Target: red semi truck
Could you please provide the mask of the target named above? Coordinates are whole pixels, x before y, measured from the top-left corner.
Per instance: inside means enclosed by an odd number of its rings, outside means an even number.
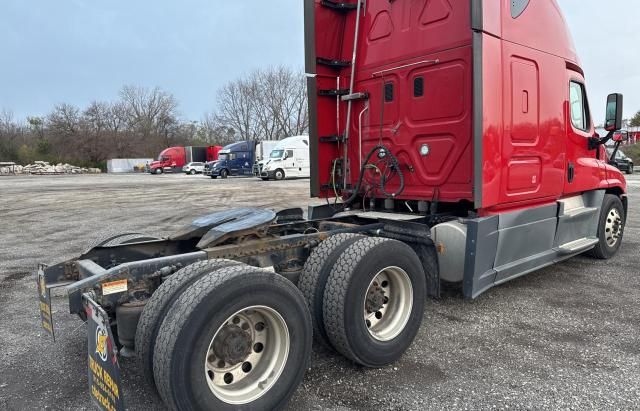
[[[496,285],[584,252],[600,260],[614,257],[622,242],[628,206],[624,176],[607,162],[604,144],[613,139],[619,146],[623,96],[612,93],[606,107],[606,137],[595,134],[584,76],[568,28],[555,0],[365,1],[305,0],[306,52],[310,113],[311,195],[328,199],[326,205],[310,207],[306,219],[302,210],[230,209],[209,214],[163,239],[130,233],[108,238],[75,259],[38,270],[42,323],[51,332],[49,289],[64,285],[69,296],[70,312],[88,320],[91,395],[118,407],[114,390],[93,381],[105,373],[118,383],[117,353],[136,354],[148,378],[170,409],[271,409],[283,407],[301,382],[310,357],[312,336],[355,363],[368,367],[382,367],[397,360],[412,343],[421,325],[426,296],[438,297],[442,287],[458,287],[466,298],[475,298]],[[115,384],[120,395],[127,389]]]
[[[185,147],[170,147],[162,151],[159,155],[157,160],[152,162],[149,166],[149,172],[152,174],[161,174],[165,172],[177,172],[182,171],[183,166],[192,162],[205,162],[217,160],[219,151],[223,148],[219,146],[199,147],[191,146]]]

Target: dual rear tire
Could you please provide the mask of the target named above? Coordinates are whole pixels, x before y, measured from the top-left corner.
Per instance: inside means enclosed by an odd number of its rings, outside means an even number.
[[[412,343],[421,325],[426,295],[425,276],[419,259],[412,249],[399,241],[352,234],[339,234],[328,239],[315,249],[306,264],[298,287],[278,274],[229,260],[214,260],[197,262],[168,277],[148,301],[138,323],[135,345],[147,379],[154,384],[166,405],[175,410],[277,409],[285,406],[301,382],[310,359],[313,328],[318,339],[356,363],[369,367],[380,367],[396,361]]]
[[[414,340],[422,322],[426,292],[425,274],[419,258],[411,248],[402,242],[383,238],[372,238],[348,234],[331,237],[315,249],[308,260],[300,280],[300,287],[307,300],[314,323],[315,334],[319,342],[334,349],[357,364],[369,367],[382,367],[398,360]]]
[[[298,289],[289,281],[275,273],[227,260],[213,260],[194,264],[169,277],[153,295],[143,312],[136,337],[136,348],[148,378],[154,381],[160,395],[169,408],[178,410],[237,409],[274,409],[284,406],[302,380],[310,358],[312,337],[311,320],[304,298]]]

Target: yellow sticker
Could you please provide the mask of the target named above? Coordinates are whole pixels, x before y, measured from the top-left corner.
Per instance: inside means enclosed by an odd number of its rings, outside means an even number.
[[[107,295],[124,292],[128,290],[128,282],[125,278],[124,280],[119,280],[102,284],[102,294]]]

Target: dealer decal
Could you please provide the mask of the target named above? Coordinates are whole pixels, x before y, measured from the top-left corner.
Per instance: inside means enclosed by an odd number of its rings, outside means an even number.
[[[116,344],[110,329],[108,316],[98,304],[86,295],[83,295],[83,302],[87,318],[88,356],[88,379],[92,399],[99,409],[109,411],[120,411],[125,409],[117,354]]]
[[[124,280],[119,280],[106,283],[102,284],[102,294],[105,295],[115,294],[117,293],[126,292],[128,288],[128,282],[125,278]]]

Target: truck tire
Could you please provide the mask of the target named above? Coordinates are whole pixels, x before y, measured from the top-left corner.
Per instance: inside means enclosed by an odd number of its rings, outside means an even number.
[[[194,175],[196,174],[196,170],[194,169],[190,170],[189,173],[190,175]]]
[[[631,162],[629,165],[628,171],[627,169],[627,174],[630,175],[634,174],[634,166]]]
[[[346,357],[358,364],[368,367],[382,367],[399,359],[415,338],[422,321],[426,296],[425,275],[422,265],[417,255],[408,245],[396,240],[369,237],[355,241],[341,254],[330,274],[325,288],[323,308],[325,329],[334,348]]]
[[[596,259],[611,259],[616,253],[621,245],[624,232],[624,227],[626,218],[622,202],[618,196],[610,194],[606,194],[603,203],[598,225],[598,242],[594,248],[587,253]]]
[[[283,180],[285,177],[285,172],[281,169],[277,169],[274,174],[274,179],[278,181]]]
[[[337,259],[346,248],[358,239],[364,238],[364,235],[349,233],[333,235],[318,245],[311,253],[305,264],[298,283],[298,287],[304,296],[310,311],[313,322],[313,335],[315,340],[326,348],[332,348],[327,336],[324,326],[323,305],[325,286],[330,273]]]
[[[217,179],[217,176],[215,176],[211,175],[211,177],[210,175],[211,179]]]
[[[310,359],[312,339],[311,318],[302,294],[290,281],[275,273],[244,265],[239,267],[228,267],[217,271],[216,275],[204,276],[183,292],[170,309],[160,328],[154,354],[154,374],[159,393],[171,410],[262,410],[283,408],[302,380]]]
[[[198,261],[183,268],[167,278],[149,299],[138,321],[135,338],[135,351],[142,365],[145,377],[150,385],[154,387],[153,366],[153,355],[158,331],[165,316],[171,306],[184,290],[204,275],[212,273],[222,268],[242,264],[231,260],[213,259],[215,260]]]
[[[229,172],[228,174],[228,170],[224,169],[220,171],[220,176],[223,180],[224,179],[228,178]]]
[[[155,174],[159,175],[162,174],[163,174],[164,170],[161,168],[157,168]]]

